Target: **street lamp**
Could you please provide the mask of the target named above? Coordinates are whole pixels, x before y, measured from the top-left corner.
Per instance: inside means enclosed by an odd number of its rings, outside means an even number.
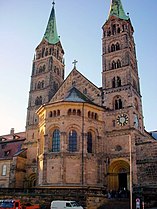
[[[131,136],[129,133],[129,146],[130,160],[130,209],[132,209],[132,145]]]

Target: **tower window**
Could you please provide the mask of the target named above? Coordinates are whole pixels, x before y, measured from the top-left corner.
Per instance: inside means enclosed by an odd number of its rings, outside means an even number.
[[[53,133],[52,142],[52,152],[59,152],[60,150],[60,132],[57,128]]]
[[[42,51],[42,57],[44,57],[45,48],[43,48]]]
[[[120,28],[118,26],[117,33],[120,33]]]
[[[120,68],[121,67],[121,63],[119,59],[117,61],[117,68]]]
[[[112,69],[116,69],[116,64],[114,60],[112,63]]]
[[[120,87],[121,85],[121,80],[119,76],[117,76],[117,87]]]
[[[68,148],[69,152],[73,152],[77,151],[77,132],[75,130],[71,130],[69,133],[69,150]]]
[[[87,134],[87,151],[88,153],[92,153],[92,134],[93,133],[89,132]]]
[[[115,76],[112,80],[112,88],[115,88],[116,86]]]
[[[121,98],[116,97],[116,99],[114,101],[114,108],[115,110],[122,109],[123,108],[123,104]]]
[[[120,46],[118,42],[116,44],[116,50],[120,50]]]
[[[35,105],[41,105],[42,103],[42,96],[38,97],[37,97],[35,101]]]
[[[115,35],[116,33],[116,27],[115,23],[112,27],[112,35]]]
[[[111,52],[114,52],[115,50],[115,45],[113,43],[111,46]]]

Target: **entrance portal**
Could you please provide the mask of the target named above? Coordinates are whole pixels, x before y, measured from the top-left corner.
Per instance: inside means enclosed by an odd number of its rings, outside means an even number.
[[[129,163],[124,160],[119,160],[112,162],[109,167],[108,172],[108,190],[112,190],[116,191],[121,190],[130,190],[130,168]]]
[[[119,174],[118,174],[119,188],[119,190],[123,190],[127,189],[127,173],[121,173]]]

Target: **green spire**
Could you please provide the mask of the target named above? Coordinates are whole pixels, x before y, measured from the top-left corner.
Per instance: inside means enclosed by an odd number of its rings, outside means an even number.
[[[53,5],[51,13],[49,19],[46,30],[44,35],[44,39],[47,41],[49,42],[47,43],[54,44],[55,44],[59,42],[60,40],[57,32],[56,21],[55,15],[54,4],[55,4],[53,1]]]
[[[126,15],[123,8],[121,1],[122,0],[112,0],[110,8],[109,17],[112,16],[116,16],[121,19],[128,20],[129,18],[130,17]]]

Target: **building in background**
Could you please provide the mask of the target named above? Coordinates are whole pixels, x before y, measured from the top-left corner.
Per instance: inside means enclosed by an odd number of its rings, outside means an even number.
[[[14,134],[14,129],[11,129],[11,130],[10,134],[6,135],[0,136],[0,176],[1,174],[0,181],[0,187],[18,188],[22,188],[24,187],[24,183],[26,171],[26,149],[23,149],[22,146],[26,138],[25,137],[25,132],[15,133]]]

